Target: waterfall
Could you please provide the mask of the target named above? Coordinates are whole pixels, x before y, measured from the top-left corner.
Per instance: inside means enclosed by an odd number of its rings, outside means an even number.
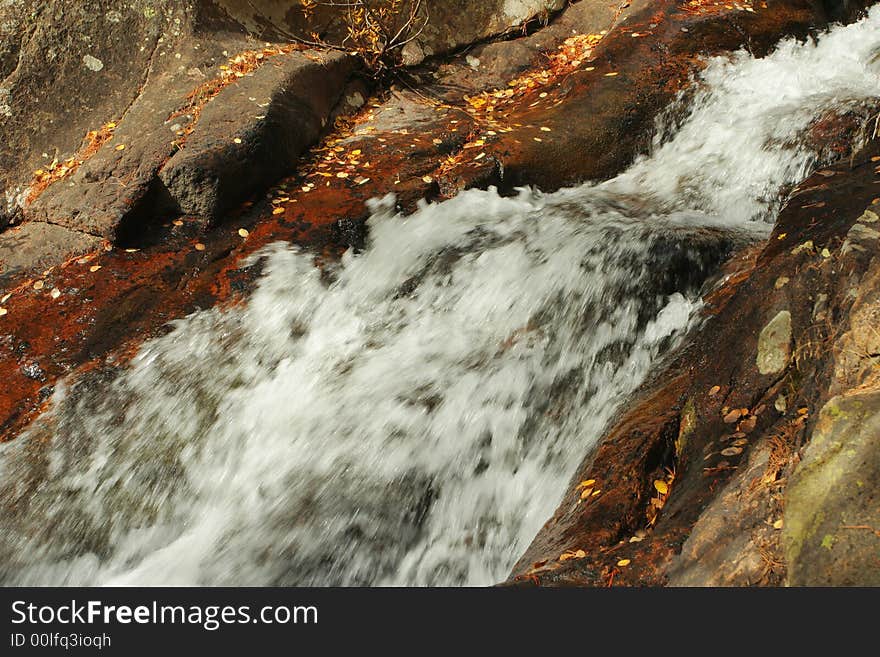
[[[46,411],[15,440],[0,447],[0,579],[9,584],[236,585],[486,585],[503,579],[560,499],[572,473],[624,401],[699,318],[701,287],[733,249],[767,236],[786,187],[804,178],[817,159],[801,135],[824,112],[859,108],[880,93],[880,7],[859,23],[833,29],[813,42],[786,41],[764,59],[743,52],[709,61],[692,88],[660,121],[653,149],[615,179],[545,194],[526,188],[513,198],[474,189],[406,216],[396,214],[392,197],[373,201],[367,244],[321,272],[309,252],[287,243],[272,244],[251,259],[263,269],[256,289],[242,305],[201,311],[172,323],[167,334],[147,342],[129,363],[107,367],[60,383]]]

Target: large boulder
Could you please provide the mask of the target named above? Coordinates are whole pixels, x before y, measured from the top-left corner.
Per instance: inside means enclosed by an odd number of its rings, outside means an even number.
[[[145,82],[153,60],[173,59],[173,54],[160,47],[178,36],[186,19],[188,3],[171,0],[97,0],[93,2],[70,2],[66,0],[9,0],[0,4],[0,123],[2,130],[0,151],[0,226],[19,204],[31,172],[49,165],[54,159],[63,160],[76,149],[87,132],[124,112]]]
[[[105,0],[89,4],[42,0],[34,4],[15,1],[0,5],[0,22],[5,32],[0,51],[0,114],[5,119],[0,144],[0,232],[11,224],[40,222],[65,229],[30,229],[0,234],[0,281],[22,271],[25,253],[43,268],[58,265],[100,239],[135,245],[164,218],[182,212],[212,219],[277,180],[318,137],[337,114],[357,110],[367,93],[353,79],[357,59],[340,53],[308,53],[304,47],[263,42],[209,0]],[[40,239],[21,250],[22,240],[37,235]],[[350,93],[352,85],[365,93]]]

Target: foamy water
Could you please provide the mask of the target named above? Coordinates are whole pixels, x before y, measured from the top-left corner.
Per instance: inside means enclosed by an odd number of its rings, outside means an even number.
[[[480,585],[501,581],[560,499],[569,478],[624,400],[694,321],[701,285],[734,246],[766,237],[783,188],[803,177],[816,159],[798,140],[809,124],[828,110],[855,107],[879,95],[880,8],[867,19],[824,36],[814,46],[788,42],[762,61],[743,54],[710,62],[677,130],[660,127],[654,150],[614,180],[544,195],[527,189],[509,199],[490,191],[470,191],[404,218],[394,214],[391,200],[376,201],[364,252],[347,252],[328,278],[315,268],[311,256],[288,244],[275,244],[257,256],[264,269],[256,290],[242,307],[203,311],[173,323],[170,333],[146,344],[130,364],[58,386],[50,409],[14,442],[0,446],[0,578],[21,584]]]

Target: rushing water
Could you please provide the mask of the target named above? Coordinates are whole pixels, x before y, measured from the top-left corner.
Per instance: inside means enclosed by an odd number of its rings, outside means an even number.
[[[661,126],[653,151],[616,179],[544,195],[526,190],[513,199],[475,190],[400,218],[388,199],[376,202],[364,251],[347,253],[329,275],[317,271],[309,254],[279,243],[259,254],[263,270],[257,289],[242,307],[203,311],[174,323],[171,332],[146,344],[131,363],[58,386],[49,410],[17,440],[0,447],[0,577],[8,583],[69,584],[488,584],[502,579],[559,500],[570,475],[620,405],[692,322],[702,284],[733,246],[766,236],[784,188],[807,173],[816,158],[797,138],[827,110],[856,107],[879,94],[880,8],[865,20],[822,37],[817,44],[784,43],[773,55],[757,61],[746,54],[710,61],[674,128]]]

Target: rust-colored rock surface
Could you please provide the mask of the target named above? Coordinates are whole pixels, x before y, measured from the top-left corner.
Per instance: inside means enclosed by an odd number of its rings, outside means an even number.
[[[824,425],[817,426],[816,417],[837,389],[870,374],[862,390],[876,389],[876,370],[870,352],[841,366],[839,354],[848,353],[857,300],[873,294],[878,238],[859,217],[871,219],[880,205],[880,179],[874,163],[880,159],[880,141],[875,140],[853,159],[817,172],[795,190],[765,246],[736,255],[723,282],[706,296],[707,318],[669,365],[646,383],[579,470],[559,508],[514,569],[511,583],[554,585],[734,585],[779,584],[786,581],[786,561],[780,542],[784,496],[796,495],[785,507],[814,508],[806,483],[786,493],[789,478],[805,483],[808,476],[798,468],[805,442],[812,436],[846,432],[832,427],[826,406]],[[761,337],[769,326],[779,325],[780,312],[789,314],[791,359],[779,359],[780,366],[761,372]],[[808,577],[795,570],[792,583],[853,583],[853,562],[865,568],[874,547],[872,531],[861,529],[860,555],[847,565],[849,576],[828,576],[834,566]],[[592,479],[602,494],[580,504],[577,482]],[[847,537],[844,502],[837,501],[836,529]],[[584,550],[584,559],[559,561],[558,556],[570,550]],[[874,527],[851,506],[852,526]],[[813,537],[800,523],[790,546]],[[668,482],[668,492],[659,494],[656,481]],[[862,481],[867,481],[873,466],[863,465]],[[862,432],[857,418],[853,433]],[[808,445],[806,456],[818,450]]]

